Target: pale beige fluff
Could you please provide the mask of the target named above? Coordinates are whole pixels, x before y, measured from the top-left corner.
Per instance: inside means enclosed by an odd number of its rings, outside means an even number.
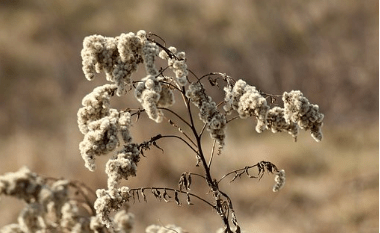
[[[317,141],[321,141],[323,136],[321,130],[323,124],[324,114],[320,113],[318,105],[311,104],[307,98],[303,96],[302,92],[298,91],[292,91],[288,93],[285,91],[282,98],[284,102],[284,117],[287,123],[293,122],[298,124],[299,128],[306,130],[310,130],[313,138]]]

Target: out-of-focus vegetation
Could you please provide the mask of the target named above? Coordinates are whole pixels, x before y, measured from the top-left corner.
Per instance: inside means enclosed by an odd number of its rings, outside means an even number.
[[[62,177],[84,181],[94,188],[105,187],[106,177],[100,166],[94,174],[85,169],[77,147],[82,138],[76,124],[76,113],[85,94],[104,81],[99,77],[91,83],[86,81],[82,73],[80,53],[83,37],[93,34],[116,36],[122,33],[143,29],[157,34],[165,39],[166,43],[186,52],[190,69],[199,76],[213,71],[224,72],[237,79],[241,77],[265,92],[281,94],[299,88],[312,103],[318,103],[325,116],[324,141],[317,143],[304,133],[295,144],[288,135],[266,133],[259,135],[255,133],[253,124],[240,121],[229,126],[226,150],[221,158],[217,158],[221,174],[239,167],[249,161],[253,164],[261,160],[269,160],[287,171],[287,183],[284,189],[274,195],[271,191],[273,179],[264,177],[261,181],[241,179],[230,185],[242,228],[256,232],[378,232],[379,145],[378,124],[379,100],[379,2],[374,0],[358,1],[353,0],[313,1],[292,0],[288,1],[218,1],[212,0],[198,1],[184,0],[150,1],[146,0],[122,1],[25,1],[16,0],[0,2],[0,144],[1,154],[0,173],[18,170],[23,165],[46,176]],[[141,232],[146,225],[175,223],[193,232],[213,232],[220,224],[218,217],[207,207],[200,214],[196,206],[178,208],[173,204],[172,209],[153,200],[146,204],[137,204],[130,209],[137,217],[137,232]],[[163,153],[154,150],[141,161],[140,169],[150,169],[150,176],[138,176],[126,185],[163,183],[174,186],[182,172],[195,160],[181,153],[181,146],[172,145]],[[0,226],[15,221],[20,203],[4,197],[0,202]],[[136,138],[145,139],[151,136],[151,126],[133,133]],[[163,161],[163,156],[170,157],[171,164]],[[151,124],[159,130],[160,125]]]

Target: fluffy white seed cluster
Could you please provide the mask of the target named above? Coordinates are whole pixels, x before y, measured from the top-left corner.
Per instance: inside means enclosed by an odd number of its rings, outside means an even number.
[[[273,133],[282,132],[287,132],[295,138],[297,137],[299,130],[299,128],[297,124],[293,122],[287,122],[285,119],[284,114],[285,110],[283,108],[279,107],[274,107],[268,111],[267,118],[267,128],[271,130]]]
[[[187,83],[187,76],[188,74],[186,60],[186,56],[185,52],[177,52],[177,49],[174,47],[169,47],[168,49],[172,54],[169,55],[167,51],[163,50],[160,51],[159,56],[161,58],[168,61],[168,66],[172,69],[175,74],[177,81],[180,86],[185,86]]]
[[[79,109],[77,114],[78,122],[78,126],[82,134],[86,134],[89,130],[89,124],[100,119],[109,115],[110,109],[110,99],[114,94],[118,86],[110,84],[107,84],[102,86],[95,88],[92,92],[88,94],[83,98],[82,103],[83,107]]]
[[[137,166],[138,161],[139,163],[140,156],[140,152],[138,149],[137,144],[132,143],[132,144],[125,145],[123,150],[119,151],[116,156],[115,156],[108,161],[106,165],[106,172],[108,176],[108,188],[109,194],[114,198],[117,193],[117,189],[121,179],[127,180],[130,176],[136,176]]]
[[[0,231],[2,233],[23,233],[23,231],[21,229],[19,224],[10,224],[8,225],[7,225],[1,228]]]
[[[153,120],[158,123],[162,122],[164,115],[162,111],[159,107],[168,107],[174,104],[174,96],[171,89],[170,89],[169,85],[163,84],[162,83],[167,78],[163,77],[156,77],[152,75],[148,75],[148,76],[142,79],[137,85],[135,89],[135,98],[139,101],[146,112],[149,118]]]
[[[119,36],[114,38],[97,35],[90,36],[85,38],[83,44],[83,48],[81,52],[82,58],[83,72],[88,80],[93,80],[95,73],[99,73],[103,70],[106,74],[106,80],[116,83],[113,87],[115,89],[114,93],[120,96],[126,93],[127,87],[131,87],[132,81],[131,76],[137,69],[138,64],[144,63],[148,76],[138,83],[135,92],[137,98],[147,113],[150,118],[157,122],[161,122],[163,118],[163,112],[157,108],[171,106],[174,102],[174,97],[171,88],[167,85],[161,85],[161,80],[167,77],[157,77],[159,72],[155,66],[155,59],[159,54],[159,48],[157,44],[148,40],[146,32],[142,30],[135,34],[131,32]],[[170,67],[176,75],[178,84],[182,86],[186,85],[187,67],[185,61],[185,52],[179,52],[178,54],[173,46],[171,49],[173,53],[167,58]],[[103,100],[110,100],[106,96]],[[83,118],[82,123],[88,120]],[[107,107],[103,110],[107,113]],[[86,129],[81,129],[82,133]]]
[[[130,196],[128,187],[122,187],[116,190],[115,196],[111,196],[109,190],[102,189],[98,189],[96,192],[97,198],[94,204],[94,207],[96,211],[97,217],[100,219],[101,223],[107,226],[107,228],[115,228],[114,224],[116,219],[112,219],[110,215],[111,212],[120,210],[126,202],[128,202]],[[124,226],[127,230],[128,228],[132,229],[133,225],[133,215],[130,213],[125,213],[130,216],[129,226]],[[125,224],[120,224],[123,225]]]
[[[83,107],[79,109],[77,114],[78,118],[78,126],[81,132],[85,135],[83,140],[79,146],[81,154],[87,168],[92,171],[95,169],[95,157],[98,156],[107,154],[115,149],[120,143],[119,134],[125,143],[129,143],[133,140],[128,129],[132,126],[131,120],[131,116],[129,112],[119,112],[115,109],[110,108],[110,99],[113,95],[116,89],[116,85],[107,84],[100,87],[95,88],[93,92],[87,95],[82,101]]]
[[[67,180],[58,180],[51,183],[42,178],[25,167],[14,173],[8,173],[0,177],[0,195],[5,195],[15,197],[19,199],[24,200],[27,205],[20,213],[18,217],[17,222],[3,227],[0,232],[8,233],[21,232],[19,233],[36,232],[49,232],[53,229],[60,231],[59,229],[64,229],[68,232],[99,232],[90,226],[89,218],[96,220],[96,217],[84,217],[79,210],[78,201],[70,200],[69,193],[70,182]]]
[[[100,35],[94,35],[86,37],[83,42],[83,48],[81,52],[82,60],[82,68],[85,75],[88,80],[93,80],[95,73],[99,73],[103,70],[106,74],[106,79],[113,82],[117,85],[117,90],[116,94],[119,96],[125,94],[126,86],[130,85],[132,81],[131,78],[132,73],[136,71],[138,64],[143,62],[143,48],[147,41],[145,31],[140,31],[135,35],[134,33],[122,34],[118,37],[104,37]]]
[[[171,82],[172,84],[172,78],[166,76],[164,77],[159,76],[161,77],[157,77],[157,79],[160,83],[161,84],[161,88],[160,97],[157,103],[158,108],[159,107],[166,108],[172,106],[175,102],[173,91],[170,85]]]
[[[234,86],[230,85],[224,88],[225,94],[225,103],[224,110],[229,114],[234,110],[238,112],[240,118],[246,118],[251,116],[255,116],[257,120],[256,131],[260,133],[264,131],[266,127],[267,114],[270,107],[269,107],[265,98],[259,93],[254,86],[251,86],[241,79],[236,82]]]
[[[163,226],[155,225],[151,225],[146,228],[145,233],[170,233],[174,232],[179,233],[187,233],[189,232],[185,230],[180,227],[174,226],[176,225],[168,224],[170,225]]]
[[[79,214],[79,208],[73,203],[67,202],[63,205],[62,209],[61,214],[62,212],[62,219],[61,224],[64,228],[68,228],[75,229],[74,232],[80,232],[81,224],[78,222],[76,222],[76,219]]]
[[[81,219],[81,213],[78,206],[75,202],[66,202],[64,206],[62,208],[62,218],[61,223],[60,225],[62,229],[70,229],[70,232],[76,233],[87,232],[100,232],[104,230],[104,226],[102,227],[98,227],[95,225],[90,223],[97,222],[99,222],[98,218],[93,216],[88,219]]]
[[[112,111],[109,116],[104,117],[100,119],[89,124],[89,132],[86,133],[83,140],[79,145],[80,150],[82,157],[85,161],[85,165],[90,171],[94,171],[96,167],[95,164],[95,157],[107,154],[115,150],[118,145],[119,147],[118,130],[118,111]]]
[[[276,182],[274,186],[273,187],[273,192],[276,192],[283,188],[285,184],[285,171],[283,170],[281,170],[277,173],[279,174],[276,174],[275,178],[275,182]]]
[[[130,133],[129,129],[132,125],[131,116],[130,112],[124,111],[120,111],[119,114],[118,123],[119,131],[123,140],[123,142],[128,144],[132,142],[132,137]]]
[[[39,232],[43,231],[43,229],[47,230],[47,224],[43,216],[44,212],[42,206],[37,203],[32,203],[24,208],[20,213],[18,217],[18,223],[19,227],[22,232]]]
[[[245,118],[251,116],[255,116],[257,119],[256,131],[260,133],[269,128],[273,133],[280,132],[287,132],[293,136],[296,140],[300,128],[306,130],[311,130],[312,137],[317,141],[322,140],[322,134],[321,129],[324,116],[319,110],[318,105],[314,105],[309,103],[308,99],[299,91],[284,92],[282,99],[284,103],[284,108],[278,107],[274,107],[270,109],[265,98],[257,91],[255,87],[249,86],[244,80],[239,80],[233,85],[230,84],[224,88],[225,92],[225,104],[224,109],[229,115],[233,110],[237,111],[241,118]]]
[[[7,195],[15,197],[23,200],[28,203],[38,200],[38,196],[42,187],[43,187],[44,183],[43,179],[36,174],[31,172],[27,167],[22,167],[18,172],[12,173],[6,173],[0,177],[0,195]]]
[[[215,102],[213,102],[211,97],[205,94],[204,86],[199,82],[194,82],[189,85],[186,95],[195,106],[199,108],[200,111],[199,116],[200,118],[206,125],[207,130],[210,132],[211,137],[217,141],[219,145],[219,150],[224,146],[225,134],[226,123],[226,119],[225,115],[219,112]]]
[[[159,50],[158,46],[154,43],[152,42],[146,41],[143,46],[142,53],[145,66],[147,74],[149,75],[156,76],[158,73],[158,71],[155,66],[155,59],[158,55],[159,54]]]
[[[120,210],[122,211],[117,212],[114,217],[115,227],[116,232],[125,233],[131,233],[133,229],[134,223],[134,215],[124,210]]]
[[[321,130],[323,124],[324,114],[320,113],[318,105],[310,104],[308,99],[299,91],[291,91],[290,93],[284,92],[282,99],[284,103],[284,116],[287,123],[293,122],[298,124],[298,126],[302,129],[311,131],[311,135],[317,142],[321,141],[323,136]]]

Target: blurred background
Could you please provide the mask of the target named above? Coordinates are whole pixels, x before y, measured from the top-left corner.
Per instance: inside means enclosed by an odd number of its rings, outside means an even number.
[[[13,172],[25,165],[45,177],[62,177],[83,181],[93,189],[106,187],[105,158],[97,160],[98,168],[94,173],[87,170],[79,153],[78,144],[83,138],[77,127],[76,117],[82,98],[94,88],[106,82],[103,74],[88,83],[82,72],[80,53],[84,37],[94,34],[114,37],[127,32],[136,32],[141,29],[160,35],[168,43],[187,53],[187,66],[199,76],[213,71],[225,73],[236,79],[242,79],[268,93],[277,94],[292,90],[301,90],[311,103],[318,104],[325,117],[323,142],[316,143],[307,132],[302,131],[296,144],[288,134],[256,133],[254,120],[236,121],[228,126],[227,143],[223,154],[214,159],[213,172],[219,177],[232,170],[264,160],[270,161],[286,171],[287,183],[279,193],[272,193],[273,176],[267,175],[260,181],[243,178],[231,183],[227,180],[221,186],[232,197],[241,227],[248,232],[262,233],[283,232],[378,232],[379,228],[379,66],[379,2],[374,0],[358,1],[354,0],[314,1],[293,0],[283,1],[268,0],[262,1],[243,0],[235,2],[224,0],[178,0],[78,1],[73,0],[45,1],[41,0],[29,1],[14,0],[0,2],[0,173]],[[180,207],[151,199],[148,203],[137,203],[129,208],[136,216],[136,232],[144,232],[145,227],[151,224],[165,225],[171,223],[195,233],[215,232],[221,225],[220,217],[208,207],[201,204]],[[166,153],[153,149],[140,160],[137,177],[124,182],[131,187],[152,185],[174,187],[183,171],[201,172],[195,166],[195,157],[180,144],[161,142]],[[0,226],[15,222],[23,203],[10,198],[2,198],[0,202]],[[134,127],[134,138],[140,142],[162,131],[167,124],[157,125],[147,121],[148,127],[138,127],[145,124],[144,118]],[[136,102],[131,97],[119,100],[126,104]],[[199,194],[208,192],[199,185]],[[202,180],[194,180],[193,185],[201,184]],[[138,74],[132,77],[137,80],[142,77]]]

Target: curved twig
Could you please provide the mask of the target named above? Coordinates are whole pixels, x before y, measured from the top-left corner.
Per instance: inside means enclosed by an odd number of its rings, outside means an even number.
[[[186,140],[179,136],[175,135],[162,135],[161,138],[175,138],[179,139],[185,143],[189,148],[193,150],[193,152],[197,154],[199,157],[199,152],[192,147]]]
[[[191,128],[193,126],[189,123],[179,115],[175,112],[172,110],[168,108],[163,108],[159,107],[158,109],[166,110],[167,111],[171,113],[181,120],[183,122],[189,127]]]
[[[274,172],[278,172],[278,168],[272,163],[267,161],[261,161],[254,165],[250,166],[246,166],[243,168],[238,169],[230,172],[221,177],[217,183],[219,184],[223,179],[232,174],[235,174],[234,178],[230,181],[233,182],[237,177],[241,177],[241,175],[245,174],[250,178],[257,178],[261,179],[264,174],[265,171],[272,173]],[[258,168],[258,172],[257,176],[251,175],[249,174],[248,170],[255,167],[256,167]]]

